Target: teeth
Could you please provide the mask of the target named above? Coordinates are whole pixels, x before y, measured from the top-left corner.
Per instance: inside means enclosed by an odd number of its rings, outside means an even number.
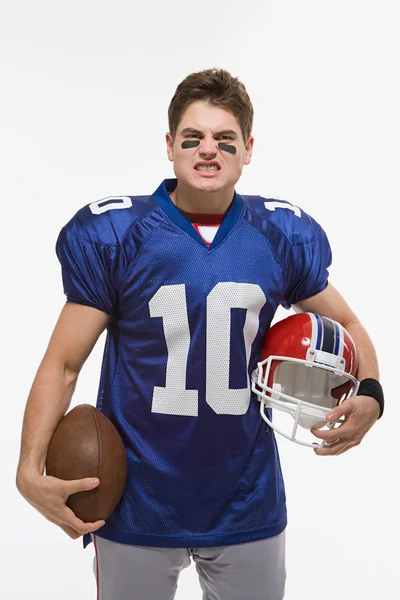
[[[197,165],[196,170],[203,171],[217,171],[218,169],[218,167],[214,165],[215,166],[198,166]]]

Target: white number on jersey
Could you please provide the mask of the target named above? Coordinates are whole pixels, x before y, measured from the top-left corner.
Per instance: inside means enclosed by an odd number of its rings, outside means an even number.
[[[89,205],[90,209],[93,214],[101,214],[110,210],[123,209],[128,208],[132,206],[132,202],[131,197],[121,196],[119,197],[108,197],[94,202]]]
[[[259,285],[246,283],[219,282],[207,296],[206,378],[206,401],[216,414],[242,415],[247,412],[250,401],[250,383],[248,373],[248,367],[252,346],[258,330],[260,312],[266,301],[265,295]],[[151,317],[162,317],[168,354],[165,387],[154,386],[152,412],[175,415],[198,416],[198,390],[186,390],[186,373],[190,342],[190,332],[187,311],[185,284],[161,286],[149,303]],[[247,309],[246,319],[243,331],[246,356],[247,387],[242,389],[230,389],[229,381],[231,323],[231,308],[240,308]]]
[[[300,208],[294,205],[284,202],[278,201],[274,201],[276,202],[264,202],[264,205],[268,210],[275,211],[275,209],[280,208],[291,210],[292,210],[297,217],[301,218],[301,212]]]

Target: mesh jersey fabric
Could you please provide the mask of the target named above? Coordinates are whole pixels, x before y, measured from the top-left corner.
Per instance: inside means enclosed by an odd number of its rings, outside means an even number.
[[[96,406],[115,424],[125,444],[128,461],[128,481],[120,504],[96,535],[121,543],[163,547],[200,547],[236,544],[276,535],[284,529],[287,521],[284,485],[274,433],[260,417],[258,400],[251,394],[249,377],[256,365],[264,336],[279,305],[288,307],[325,289],[332,255],[324,230],[307,214],[288,203],[258,196],[242,196],[236,192],[212,243],[208,246],[172,202],[168,194],[176,188],[176,179],[165,179],[151,196],[131,196],[110,198],[85,206],[62,228],[55,247],[61,266],[66,300],[94,307],[110,315]],[[91,536],[84,536],[85,547]]]

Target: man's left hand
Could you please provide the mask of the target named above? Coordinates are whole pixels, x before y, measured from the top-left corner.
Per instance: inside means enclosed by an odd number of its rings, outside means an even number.
[[[380,412],[379,404],[374,398],[367,396],[352,396],[333,409],[327,416],[327,420],[334,421],[344,417],[345,421],[339,427],[328,430],[323,430],[312,428],[311,431],[316,437],[327,442],[325,446],[314,450],[317,455],[338,455],[343,453],[351,448],[359,445],[366,434],[378,419]]]

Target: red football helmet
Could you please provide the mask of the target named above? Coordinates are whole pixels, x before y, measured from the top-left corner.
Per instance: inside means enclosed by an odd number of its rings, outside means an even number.
[[[334,320],[311,313],[298,313],[281,320],[270,328],[265,337],[259,362],[252,375],[252,389],[260,402],[260,415],[272,428],[285,437],[302,445],[321,448],[325,443],[302,441],[297,435],[298,425],[308,430],[314,426],[332,428],[336,423],[328,423],[325,418],[329,411],[345,399],[357,393],[359,383],[355,377],[357,369],[357,354],[353,340],[344,327]],[[274,425],[270,413],[266,411],[266,407],[273,408],[290,414],[295,420],[291,431],[286,432]]]

